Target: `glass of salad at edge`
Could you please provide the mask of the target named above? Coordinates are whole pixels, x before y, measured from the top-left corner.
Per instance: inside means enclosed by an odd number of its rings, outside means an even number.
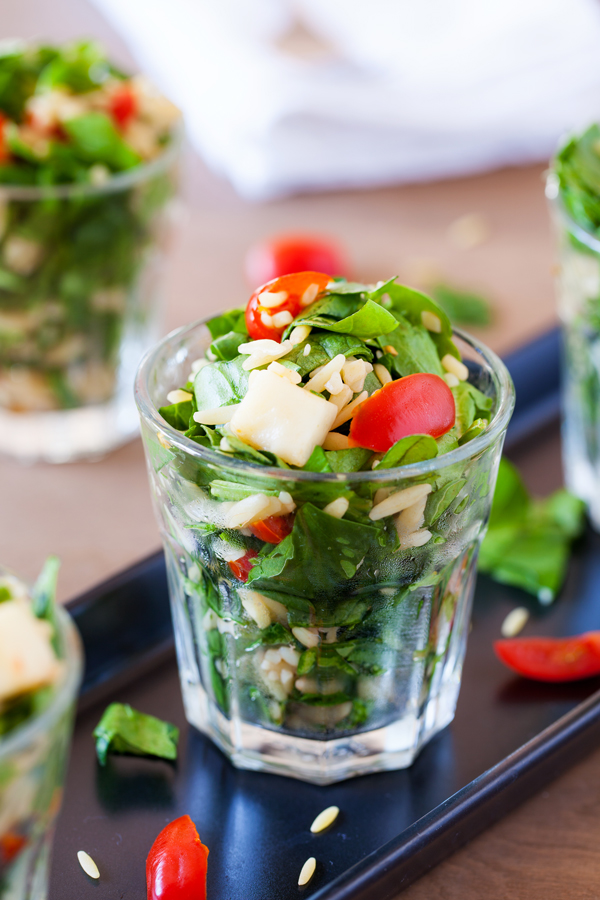
[[[600,142],[600,126],[592,125],[581,134],[573,135],[566,139],[554,158],[546,183],[546,192],[557,242],[558,264],[555,281],[559,316],[562,328],[562,419],[563,463],[567,488],[586,502],[592,524],[600,531]]]
[[[162,277],[172,225],[173,202],[177,189],[182,128],[179,111],[141,76],[129,77],[115,69],[97,44],[83,42],[53,47],[14,44],[0,46],[0,451],[26,461],[66,462],[80,458],[100,456],[136,436],[139,424],[131,389],[139,359],[160,335]]]
[[[28,661],[24,669],[33,670],[32,682],[46,663],[51,640],[57,660],[57,679],[49,685],[38,687],[13,698],[11,702],[0,700],[0,900],[44,900],[47,892],[54,824],[60,810],[63,781],[67,762],[77,695],[83,668],[80,638],[67,613],[60,608],[52,608],[52,631],[46,622],[33,622],[41,627],[35,636],[23,635],[22,625],[31,627],[31,623],[19,616],[2,615],[3,628],[12,627],[11,645]],[[19,606],[27,601],[27,588],[16,577],[0,567],[0,610],[8,611],[10,592],[18,598],[9,604]],[[39,648],[40,632],[47,646]],[[7,688],[4,677],[0,688]]]
[[[485,532],[502,445],[514,403],[513,385],[503,363],[478,341],[452,329],[443,311],[428,297],[392,281],[371,287],[323,278],[319,293],[301,283],[305,306],[288,313],[297,280],[319,273],[299,273],[256,291],[246,310],[235,310],[174,332],[147,354],[138,371],[136,390],[153,499],[164,543],[183,697],[188,721],[212,738],[238,767],[280,773],[322,785],[365,773],[410,766],[421,747],[452,720],[459,692],[479,546]],[[257,295],[271,339],[252,322]],[[437,416],[449,399],[453,415],[443,424],[424,421]],[[364,446],[379,441],[384,419],[392,429],[379,448]],[[384,405],[400,397],[390,420]]]

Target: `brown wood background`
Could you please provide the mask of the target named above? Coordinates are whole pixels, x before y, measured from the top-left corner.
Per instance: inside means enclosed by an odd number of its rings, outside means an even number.
[[[168,275],[166,324],[169,329],[227,305],[243,303],[249,291],[243,281],[241,261],[246,248],[259,237],[282,230],[312,229],[336,235],[348,247],[358,279],[375,280],[396,274],[415,284],[434,266],[451,283],[483,292],[493,301],[497,313],[495,324],[481,335],[500,353],[524,342],[555,323],[551,276],[552,246],[542,184],[543,166],[506,170],[462,180],[386,189],[305,196],[258,205],[242,202],[227,184],[208,173],[199,159],[189,152],[184,193],[185,208]],[[151,510],[141,445],[137,440],[100,462],[58,466],[25,467],[7,459],[0,460],[0,560],[32,578],[48,552],[62,557],[61,595],[65,600],[157,548],[159,541]],[[600,896],[600,751],[401,894],[405,900],[563,900],[591,900]],[[0,0],[0,38],[19,36],[61,39],[90,35],[102,39],[124,65],[133,65],[126,48],[93,7],[81,0]],[[555,432],[544,447],[530,450],[522,460],[531,486],[543,493],[560,482]],[[475,213],[483,217],[489,231],[488,239],[473,249],[461,249],[451,237],[448,226],[460,216]]]

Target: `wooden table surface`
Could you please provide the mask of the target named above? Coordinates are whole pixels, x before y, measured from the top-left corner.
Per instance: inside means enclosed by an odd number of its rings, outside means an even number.
[[[552,245],[542,186],[543,166],[507,170],[454,181],[374,190],[303,196],[253,206],[239,199],[228,185],[207,172],[200,160],[189,152],[184,193],[185,206],[166,284],[166,325],[168,330],[225,306],[242,304],[249,293],[242,274],[242,254],[255,239],[283,230],[317,230],[337,236],[347,246],[357,279],[369,281],[396,275],[418,286],[435,270],[448,282],[485,293],[492,300],[497,314],[493,326],[480,334],[500,353],[530,339],[555,323],[552,287]],[[28,467],[7,459],[0,459],[0,481],[3,499],[0,521],[0,559],[27,577],[33,577],[47,553],[55,552],[62,558],[61,597],[67,599],[154,550],[160,544],[151,509],[141,445],[136,440],[100,462]],[[401,894],[407,900],[475,900],[485,894],[487,900],[554,900],[600,898],[600,751]],[[1,0],[0,37],[41,37],[60,40],[89,34],[104,41],[122,64],[133,65],[125,46],[92,6],[82,0]],[[488,233],[484,241],[470,249],[460,245],[451,223],[468,214],[480,215]],[[560,473],[545,466],[543,456],[525,460],[530,483],[541,490],[558,481]]]

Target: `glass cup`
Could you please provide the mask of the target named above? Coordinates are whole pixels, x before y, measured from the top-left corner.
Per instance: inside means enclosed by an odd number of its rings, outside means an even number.
[[[180,138],[179,134],[159,158],[132,170],[102,179],[100,184],[41,187],[0,185],[0,451],[26,461],[67,462],[82,457],[98,457],[131,439],[138,432],[139,424],[132,393],[135,371],[144,352],[159,338],[161,281],[177,183]]]
[[[494,399],[491,425],[472,441],[436,459],[378,472],[316,473],[253,465],[201,447],[170,427],[157,412],[169,391],[187,382],[192,362],[204,354],[212,339],[202,321],[173,333],[145,356],[135,383],[153,500],[164,543],[182,690],[188,721],[214,740],[236,766],[291,776],[323,785],[356,775],[409,766],[422,746],[454,718],[466,645],[478,550],[486,527],[504,437],[514,402],[512,382],[504,365],[493,353],[461,332],[456,337],[474,384]],[[275,548],[259,539],[248,529],[231,527],[234,502],[257,492],[296,505],[294,532]],[[412,504],[398,515],[398,496],[389,500],[396,511],[374,522],[366,514],[377,502],[408,489]],[[244,583],[247,554],[259,556],[261,548],[275,552],[258,577]],[[323,509],[342,493],[349,501],[350,517],[337,518]]]
[[[63,782],[68,756],[76,699],[82,673],[83,661],[79,635],[67,614],[58,607],[57,622],[59,653],[64,662],[64,670],[50,703],[39,713],[0,738],[0,900],[46,900],[54,824],[60,808]],[[0,575],[7,573],[0,569]]]
[[[600,531],[600,240],[577,224],[569,215],[560,200],[557,179],[554,173],[549,173],[546,185],[546,195],[549,201],[557,241],[559,263],[556,279],[558,310],[562,328],[562,418],[563,463],[566,485],[571,491],[586,502],[592,523]]]

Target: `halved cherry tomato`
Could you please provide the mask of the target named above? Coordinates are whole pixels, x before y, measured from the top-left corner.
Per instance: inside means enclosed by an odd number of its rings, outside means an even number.
[[[279,342],[288,324],[276,323],[272,318],[279,313],[288,312],[293,319],[305,308],[317,299],[318,295],[323,292],[331,279],[328,274],[314,271],[304,271],[273,279],[260,287],[251,296],[246,308],[245,318],[249,336],[253,339],[271,339]],[[276,306],[261,305],[262,294],[282,294]]]
[[[557,639],[540,637],[514,638],[499,640],[494,643],[494,650],[501,661],[515,672],[531,679],[548,682],[561,682],[572,681],[600,675],[600,631],[594,631],[577,636]]]
[[[270,516],[250,526],[250,531],[259,539],[272,544],[278,544],[286,537],[290,534],[293,528],[293,516]]]
[[[206,900],[206,884],[208,848],[201,843],[197,830],[188,814],[173,821],[162,830],[154,842],[147,858],[146,866],[147,900]]]
[[[242,558],[228,562],[230,568],[234,576],[245,583],[247,581],[249,574],[255,563],[257,554],[253,551],[247,551]]]
[[[327,273],[331,276],[347,275],[348,264],[342,249],[335,241],[327,237],[308,234],[285,234],[265,240],[254,245],[247,252],[244,265],[246,279],[250,285],[265,283],[275,278],[294,273],[309,270]]]
[[[10,152],[6,142],[5,133],[5,128],[9,120],[0,113],[0,164],[7,162],[10,158]]]
[[[427,434],[437,438],[449,431],[455,423],[455,404],[453,394],[444,380],[436,374],[418,373],[388,383],[373,394],[360,405],[352,421],[349,435],[351,444],[381,452],[389,450],[400,438],[415,434]]]
[[[130,85],[126,83],[117,86],[110,96],[109,103],[109,111],[117,126],[122,130],[126,128],[132,118],[136,115],[138,106],[137,98]]]
[[[8,831],[0,837],[0,861],[8,863],[14,860],[26,845],[27,841],[25,836],[12,831]]]

